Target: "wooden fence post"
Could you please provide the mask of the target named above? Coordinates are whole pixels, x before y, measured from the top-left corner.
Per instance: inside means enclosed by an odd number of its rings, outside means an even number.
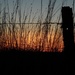
[[[64,51],[68,53],[72,52],[73,49],[74,51],[74,32],[73,21],[73,17],[72,8],[71,8],[67,6],[68,7],[62,7],[62,23],[63,35],[64,47]]]

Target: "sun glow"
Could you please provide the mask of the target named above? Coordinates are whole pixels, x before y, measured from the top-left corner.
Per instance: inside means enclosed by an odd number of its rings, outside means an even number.
[[[61,25],[62,21],[61,17],[60,13],[61,15],[61,11],[62,3],[64,6],[65,2],[64,1],[62,2],[63,1],[58,2],[57,0],[33,0],[25,2],[27,1],[25,0],[12,0],[14,1],[7,0],[3,0],[5,1],[0,1],[0,49],[5,48],[9,48],[7,49],[14,48],[18,50],[26,50],[39,51],[46,52],[44,51],[49,52],[62,52],[64,47],[63,43],[63,39]]]
[[[33,30],[34,28],[32,30],[28,31],[23,31],[23,33],[20,29],[18,32],[16,30],[14,34],[13,31],[10,35],[9,33],[11,32],[7,33],[9,32],[4,33],[7,34],[2,37],[3,38],[4,37],[3,41],[1,38],[0,43],[1,48],[3,45],[3,47],[12,48],[20,49],[27,50],[31,50],[36,51],[34,50],[38,51],[37,50],[45,52],[45,51],[48,52],[53,52],[57,51],[58,52],[62,52],[63,46],[63,42],[62,38],[63,40],[62,36],[59,36],[62,34],[60,30],[59,30],[56,35],[55,31],[54,33],[55,29],[52,31],[52,28],[51,30],[52,32],[48,32],[48,34],[46,35],[42,32],[44,31],[38,32],[37,28],[36,31]]]

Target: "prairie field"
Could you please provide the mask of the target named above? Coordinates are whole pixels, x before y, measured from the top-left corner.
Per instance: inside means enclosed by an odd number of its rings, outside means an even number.
[[[11,50],[9,49],[14,49],[28,51],[26,50],[30,51],[28,50],[34,51],[51,52],[62,52],[64,47],[62,31],[62,29],[61,24],[62,26],[61,10],[63,6],[68,6],[72,7],[73,11],[74,21],[75,23],[75,10],[74,6],[75,2],[74,0],[65,0],[67,1],[63,0],[60,1],[56,0],[37,0],[39,1],[35,0],[28,0],[30,1],[26,0],[25,1],[23,0],[0,0],[0,49]]]

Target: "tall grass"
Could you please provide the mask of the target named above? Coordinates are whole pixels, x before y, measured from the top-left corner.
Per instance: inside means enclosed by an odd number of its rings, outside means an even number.
[[[53,17],[59,12],[55,10],[55,7],[57,0],[49,0],[47,10],[46,17],[43,17],[44,12],[43,11],[43,0],[41,0],[40,4],[41,8],[40,13],[38,16],[39,10],[38,8],[37,11],[34,12],[33,9],[33,5],[35,0],[33,0],[30,4],[30,10],[28,9],[24,9],[23,13],[22,10],[22,1],[20,0],[13,1],[13,9],[11,13],[10,10],[8,0],[4,0],[4,7],[2,7],[2,3],[0,3],[0,49],[5,47],[9,49],[9,48],[13,48],[15,47],[16,49],[31,50],[36,51],[34,50],[39,51],[43,51],[56,52],[54,51],[59,52],[61,52],[63,47],[63,42],[62,38],[63,40],[62,34],[61,25],[58,24],[61,22],[61,15],[59,15],[57,19],[57,23],[56,24],[52,24],[52,22],[51,24]],[[60,11],[62,6],[63,6],[64,2],[63,2],[61,7],[60,5]],[[37,23],[35,23],[35,21],[37,18]],[[74,3],[73,5],[73,10],[74,8]]]

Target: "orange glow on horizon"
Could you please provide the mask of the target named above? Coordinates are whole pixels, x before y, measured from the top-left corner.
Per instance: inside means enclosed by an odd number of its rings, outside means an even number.
[[[42,36],[45,36],[41,33],[40,35],[36,35],[35,33],[35,36],[33,32],[30,32],[27,36],[23,35],[22,35],[21,39],[20,36],[19,32],[18,35],[16,35],[14,39],[13,35],[9,36],[10,35],[6,35],[6,37],[10,37],[4,41],[6,42],[4,43],[3,43],[5,47],[9,47],[8,48],[10,47],[23,49],[26,50],[32,49],[30,50],[34,49],[32,50],[39,50],[45,52],[45,51],[48,52],[55,52],[55,50],[58,50],[58,52],[62,52],[63,46],[62,36],[59,40],[60,40],[62,41],[58,41],[54,40],[57,41],[53,43],[54,39],[52,38],[54,38],[53,33],[51,37],[50,38],[50,34],[49,32],[47,36],[49,36],[45,38]]]

